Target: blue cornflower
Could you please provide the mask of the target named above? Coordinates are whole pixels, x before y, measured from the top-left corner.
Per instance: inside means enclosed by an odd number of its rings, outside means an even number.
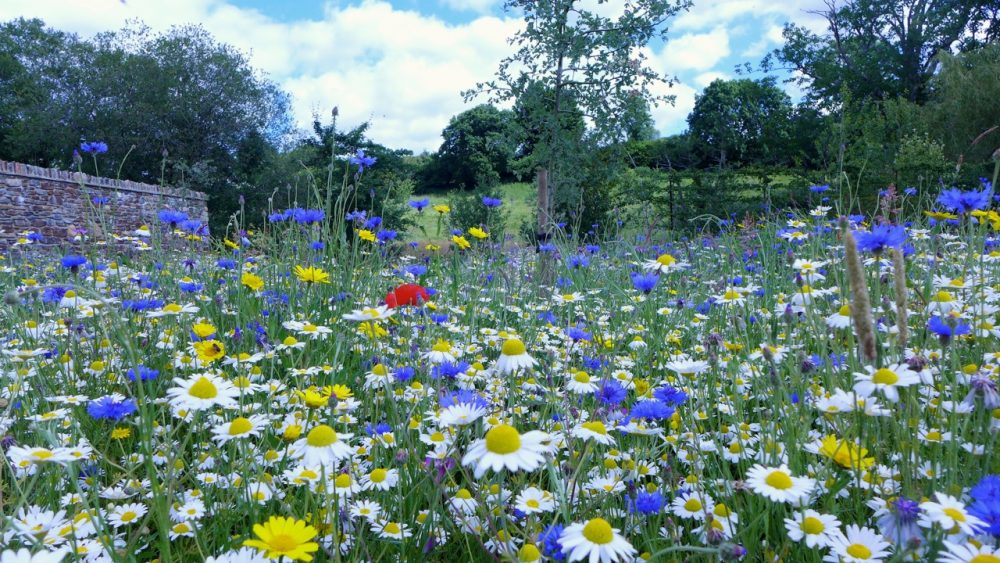
[[[984,209],[989,206],[992,193],[990,189],[963,191],[956,188],[952,188],[942,192],[938,197],[936,201],[946,208],[961,214],[967,213],[972,211]]]
[[[1000,475],[986,475],[971,489],[970,495],[973,499],[968,512],[984,521],[987,525],[982,529],[987,533],[1000,537]]]
[[[635,289],[644,292],[642,293],[649,294],[654,289],[658,282],[659,276],[654,273],[649,273],[631,272],[630,277],[633,285]]]
[[[418,200],[409,200],[409,206],[419,212],[421,212],[431,204],[429,198],[423,198]]]
[[[550,311],[546,311],[538,314],[537,317],[538,319],[546,322],[549,324],[554,324],[558,321],[554,313]]]
[[[567,327],[566,333],[574,342],[585,341],[589,342],[592,341],[592,334],[591,334],[580,328],[575,326]]]
[[[170,224],[172,226],[176,226],[177,224],[188,220],[188,214],[182,211],[170,210],[162,210],[158,213],[158,217],[161,222]]]
[[[65,268],[70,269],[74,272],[78,270],[80,266],[86,264],[87,258],[83,256],[75,255],[65,255],[61,260],[61,265]]]
[[[594,395],[597,400],[606,405],[615,406],[621,403],[627,397],[627,392],[621,384],[614,379],[605,381],[594,391]]]
[[[272,213],[268,215],[268,221],[274,223],[283,222],[289,219],[290,217],[287,211],[285,212],[278,212]]]
[[[106,196],[94,196],[92,199],[92,203],[96,206],[102,206],[107,204],[110,202],[110,198]]]
[[[957,320],[952,324],[945,321],[939,316],[932,316],[928,323],[928,329],[943,339],[949,339],[953,337],[968,334],[971,330],[970,326]]]
[[[88,413],[95,419],[109,419],[114,421],[118,421],[131,414],[137,410],[137,406],[134,400],[109,395],[100,398],[93,401],[88,404],[87,409]]]
[[[152,309],[158,309],[162,307],[164,303],[164,301],[157,299],[140,299],[136,300],[126,300],[122,302],[123,309],[135,312],[140,312]]]
[[[382,224],[383,220],[381,216],[374,216],[366,220],[364,224],[364,228],[369,230],[378,228]]]
[[[358,149],[355,155],[350,158],[350,163],[359,166],[358,173],[362,173],[365,169],[374,165],[377,161],[377,157],[367,156],[365,153],[364,149]]]
[[[891,225],[878,225],[872,228],[870,232],[858,231],[854,231],[854,236],[856,240],[858,249],[862,251],[880,253],[887,248],[900,246],[905,242],[907,235],[905,228],[901,226]]]
[[[566,556],[563,552],[563,547],[559,540],[564,530],[564,526],[557,524],[553,524],[543,529],[537,539],[541,543],[542,553],[546,556],[558,561],[564,560]]]
[[[814,185],[809,188],[811,192],[816,193],[823,193],[829,191],[830,187],[829,185]]]
[[[444,362],[432,368],[431,373],[431,377],[436,379],[443,377],[451,379],[455,378],[457,375],[465,373],[469,369],[470,364],[466,362],[460,361],[455,363],[449,362]]]
[[[231,269],[235,269],[237,265],[236,261],[231,259],[225,258],[217,260],[216,264],[218,268],[227,270]]]
[[[502,200],[500,199],[487,196],[482,196],[482,204],[489,208],[496,208],[502,206]]]
[[[576,269],[585,268],[589,266],[589,258],[584,255],[578,255],[569,257],[568,264],[571,269]]]
[[[404,271],[409,274],[415,278],[419,278],[427,273],[427,267],[423,265],[419,264],[415,264],[404,267]]]
[[[93,155],[106,153],[108,150],[108,145],[103,142],[98,141],[94,142],[83,142],[80,146],[80,150],[85,153]]]
[[[147,381],[156,379],[159,375],[159,371],[154,369],[149,368],[143,365],[140,365],[135,368],[130,368],[126,374],[130,381],[135,381],[137,380],[142,381]]]
[[[904,195],[911,196],[917,195],[918,192],[916,188],[912,187],[908,187],[903,190]]]
[[[669,418],[673,415],[674,410],[665,403],[656,399],[651,400],[644,400],[636,402],[629,413],[632,418],[640,418],[650,420],[661,420]]]
[[[204,284],[192,281],[183,281],[179,283],[179,289],[183,292],[193,293],[197,293],[203,290]]]
[[[595,244],[587,244],[585,247],[585,251],[591,254],[596,254],[600,252],[601,248],[599,245]]]
[[[398,233],[394,230],[381,230],[376,233],[377,240],[382,244],[384,244],[395,239]]]
[[[601,369],[608,363],[600,358],[583,357],[582,364],[585,369],[592,370],[597,370]]]
[[[325,243],[322,241],[314,241],[309,244],[310,249],[317,251],[323,250],[325,247]]]
[[[437,324],[442,324],[448,321],[449,317],[447,314],[431,314],[430,317],[431,321]]]
[[[325,212],[320,209],[297,209],[293,217],[297,223],[307,225],[316,224],[322,222],[325,217]]]
[[[643,514],[656,514],[660,512],[665,504],[665,499],[659,491],[650,493],[646,492],[639,492],[636,496],[634,500],[630,497],[626,495],[628,510],[633,513],[637,512]]]
[[[914,539],[922,541],[923,537],[922,532],[917,522],[921,510],[917,502],[901,496],[886,503],[886,513],[877,519],[877,524],[883,535],[897,545],[907,545]]]
[[[555,252],[557,249],[555,245],[551,243],[544,243],[539,245],[538,250],[541,252]]]
[[[348,212],[345,216],[345,220],[355,222],[362,222],[366,220],[367,216],[367,211],[363,210],[354,210],[356,211]]]
[[[411,380],[414,376],[415,372],[414,368],[407,366],[403,366],[395,369],[392,372],[393,377],[399,382],[403,383]]]
[[[392,427],[388,424],[383,422],[384,423],[378,423],[374,425],[370,423],[366,425],[365,432],[370,436],[380,436],[383,434],[388,433],[392,431]]]
[[[43,303],[52,303],[61,301],[68,289],[61,287],[49,287],[43,292],[42,297]]]
[[[657,399],[668,405],[676,406],[682,404],[688,400],[688,396],[684,391],[668,386],[662,386],[653,391],[653,396]]]

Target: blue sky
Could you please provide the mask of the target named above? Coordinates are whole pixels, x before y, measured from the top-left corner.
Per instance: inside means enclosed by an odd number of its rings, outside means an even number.
[[[459,92],[491,77],[499,61],[511,51],[506,41],[524,22],[502,11],[502,0],[89,0],[67,10],[67,0],[0,0],[0,18],[39,17],[51,26],[86,36],[122,26],[127,20],[139,19],[156,31],[186,23],[200,23],[217,38],[247,52],[253,64],[291,93],[296,121],[306,127],[314,113],[325,116],[337,105],[345,127],[371,119],[371,137],[386,145],[418,151],[436,149],[449,118],[468,107]],[[755,63],[767,52],[781,44],[781,26],[789,20],[815,28],[823,23],[806,11],[821,7],[821,0],[694,0],[694,8],[671,21],[669,40],[648,47],[648,64],[663,75],[676,76],[680,82],[668,91],[664,86],[656,93],[676,95],[676,104],[652,109],[658,130],[664,135],[682,131],[696,95],[715,78],[732,78],[735,66],[747,61]],[[627,0],[580,0],[611,16],[622,13]]]

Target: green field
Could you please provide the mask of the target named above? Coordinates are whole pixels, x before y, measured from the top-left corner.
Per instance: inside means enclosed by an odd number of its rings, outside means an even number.
[[[534,184],[524,182],[501,184],[498,189],[503,202],[502,209],[508,214],[505,228],[507,232],[518,231],[523,222],[531,219],[535,208],[536,196]],[[434,212],[432,206],[439,204],[448,204],[453,192],[443,191],[415,196],[411,199],[420,199],[426,197],[431,200],[431,206],[420,213],[410,211],[416,222],[416,227],[410,230],[410,235],[414,238],[421,238],[424,231],[430,239],[447,239],[447,234],[451,227],[446,214],[441,223],[441,235],[437,237],[438,213]],[[462,225],[464,229],[472,225]]]

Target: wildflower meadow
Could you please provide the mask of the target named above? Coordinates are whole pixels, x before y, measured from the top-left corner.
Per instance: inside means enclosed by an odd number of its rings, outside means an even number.
[[[590,561],[925,561],[1000,562],[1000,396],[996,383],[1000,367],[1000,224],[989,179],[979,185],[930,193],[885,193],[874,216],[841,214],[834,197],[795,212],[718,223],[713,230],[684,236],[621,230],[597,240],[557,235],[536,247],[518,242],[491,222],[440,236],[447,205],[414,205],[410,212],[439,214],[437,243],[384,229],[375,209],[351,209],[345,196],[323,211],[320,193],[289,209],[274,209],[265,228],[212,237],[199,222],[168,208],[139,230],[116,231],[113,205],[93,204],[93,220],[109,234],[52,241],[29,231],[3,255],[2,366],[0,373],[0,534],[4,561]],[[361,153],[352,157],[356,184],[376,160]],[[482,205],[500,209],[506,202],[489,197]]]

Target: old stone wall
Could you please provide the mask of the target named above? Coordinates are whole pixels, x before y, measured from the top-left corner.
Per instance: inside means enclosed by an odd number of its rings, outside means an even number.
[[[93,176],[76,172],[45,168],[0,160],[0,248],[9,247],[25,230],[42,233],[47,242],[58,244],[68,239],[68,232],[75,228],[86,228],[92,224],[95,216],[94,198],[108,198],[101,210],[113,232],[124,233],[144,224],[155,225],[157,213],[163,209],[186,211],[191,218],[207,222],[207,195],[189,190]]]

